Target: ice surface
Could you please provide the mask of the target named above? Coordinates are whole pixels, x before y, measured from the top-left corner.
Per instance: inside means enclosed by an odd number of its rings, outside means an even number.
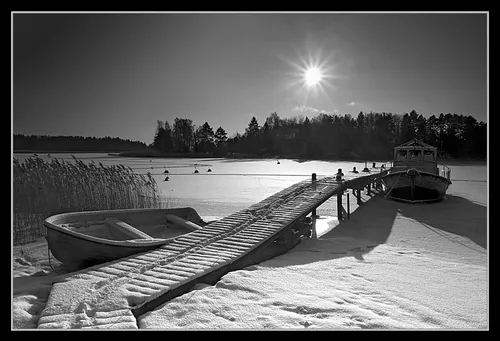
[[[120,310],[126,301],[134,298],[131,292],[116,293],[121,299],[113,302],[107,311],[93,314],[93,307],[71,303],[88,294],[88,283],[76,281],[56,307],[58,314],[75,314],[81,328],[98,319],[97,328],[186,329],[337,329],[356,328],[379,329],[427,329],[485,329],[489,327],[488,302],[488,199],[487,172],[485,165],[451,165],[453,183],[444,202],[424,205],[409,205],[375,197],[352,212],[351,219],[341,223],[323,220],[323,234],[319,239],[306,240],[288,253],[268,261],[226,274],[215,286],[199,283],[190,291],[135,319],[128,310]],[[184,166],[170,169],[170,182],[161,182],[163,176],[155,175],[163,192],[170,196],[172,203],[195,208],[202,217],[209,216],[222,217],[245,208],[294,183],[309,177],[312,172],[322,175],[335,173],[341,167],[346,174],[354,165],[361,169],[365,166],[359,163],[309,162],[298,163],[292,160],[265,160],[251,161],[182,159],[143,161],[132,159],[128,164],[136,167],[152,164],[157,167]],[[15,329],[36,328],[48,298],[54,274],[46,264],[16,256],[13,260],[12,323]],[[329,200],[318,211],[322,220],[325,213],[335,217],[335,203]],[[195,163],[209,164],[213,174],[224,173],[229,175],[207,175],[202,166],[197,166],[199,174],[191,175]],[[98,159],[103,163],[124,162],[125,158]],[[351,206],[356,209],[355,198],[351,196]],[[51,327],[62,328],[55,319]],[[54,312],[46,311],[46,319]],[[289,177],[275,174],[296,174]],[[162,169],[152,169],[160,175]]]

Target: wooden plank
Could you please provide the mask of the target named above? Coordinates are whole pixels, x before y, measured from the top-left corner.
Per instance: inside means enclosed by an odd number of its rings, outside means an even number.
[[[198,272],[200,272],[192,269],[191,270],[183,268],[180,269],[179,267],[173,266],[170,264],[168,264],[162,267],[162,271],[163,271],[174,274],[174,275],[183,276],[187,278],[192,276]]]
[[[124,222],[114,217],[110,217],[105,219],[105,223],[106,223],[112,227],[124,233],[133,238],[140,239],[154,239],[154,238],[143,232]]]
[[[98,268],[93,267],[93,272],[81,273],[65,279],[65,283],[73,278],[87,279],[92,281],[101,280],[104,286],[111,285],[114,293],[120,285],[144,295],[141,299],[143,303],[154,302],[147,307],[153,307],[156,302],[161,302],[159,295],[165,299],[166,292],[173,290],[177,293],[186,284],[190,285],[193,280],[217,270],[229,271],[235,268],[225,267],[229,264],[241,259],[260,246],[273,240],[286,230],[335,194],[341,195],[346,188],[350,188],[370,182],[374,177],[349,175],[341,184],[332,177],[324,177],[316,180],[314,187],[310,179],[304,180],[268,197],[262,201],[222,219],[182,236],[154,251],[130,257],[124,260]],[[338,202],[340,219],[346,213],[340,198]],[[170,220],[190,225],[187,221],[170,217]],[[74,321],[76,317],[68,314],[66,321]],[[144,273],[138,273],[141,267],[146,268]],[[134,307],[123,307],[127,312]],[[102,288],[101,293],[107,292],[106,288]],[[45,327],[49,323],[41,322]],[[135,232],[133,227],[129,231]],[[67,322],[68,326],[74,322]]]
[[[220,240],[222,241],[218,241],[213,245],[218,245],[227,247],[231,249],[233,249],[245,251],[249,250],[251,247],[246,246],[242,245],[238,245],[231,242],[228,242],[224,240]]]
[[[235,242],[238,245],[245,245],[252,246],[256,244],[257,243],[250,240],[246,240],[242,237],[244,236],[238,236],[238,234],[236,234],[229,237],[222,239],[225,241],[231,242]]]
[[[179,253],[179,251],[185,250],[185,247],[180,245],[175,245],[169,244],[162,247],[162,248],[167,250]]]
[[[178,216],[170,214],[166,214],[165,217],[167,220],[167,222],[172,222],[194,231],[198,230],[202,228],[202,226],[196,224],[188,220],[182,218]]]
[[[181,271],[185,271],[189,272],[193,274],[197,273],[206,268],[201,265],[195,266],[192,264],[186,262],[178,261],[179,262],[172,263],[168,265],[167,269],[170,268],[175,269]]]
[[[198,253],[201,255],[208,255],[217,257],[221,257],[226,260],[230,260],[235,257],[238,257],[241,253],[240,251],[234,250],[230,250],[226,248],[218,249],[216,247],[209,249],[205,248]]]
[[[246,241],[250,241],[254,243],[256,243],[264,240],[268,236],[261,234],[259,236],[255,234],[250,234],[243,232],[238,232],[238,233],[234,235],[234,236],[242,239]]]
[[[188,259],[195,260],[200,263],[203,264],[208,265],[210,268],[219,264],[226,262],[223,258],[215,256],[195,255],[191,255]]]
[[[197,265],[201,267],[210,268],[213,266],[214,262],[212,261],[208,261],[204,258],[198,258],[201,256],[199,255],[193,258],[191,255],[187,257],[182,259],[182,261],[188,264],[195,265]]]
[[[196,254],[204,256],[220,258],[225,260],[229,260],[238,254],[235,252],[230,252],[227,250],[221,250],[215,251],[204,248]]]
[[[180,246],[186,249],[194,247],[196,243],[195,243],[192,241],[187,241],[183,239],[176,239],[171,243],[168,245],[176,246]]]

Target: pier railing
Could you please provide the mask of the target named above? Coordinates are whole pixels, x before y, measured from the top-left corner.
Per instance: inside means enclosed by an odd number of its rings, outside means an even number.
[[[451,175],[451,171],[450,167],[449,167],[444,164],[440,163],[438,163],[439,175],[445,177],[449,180],[450,180]]]

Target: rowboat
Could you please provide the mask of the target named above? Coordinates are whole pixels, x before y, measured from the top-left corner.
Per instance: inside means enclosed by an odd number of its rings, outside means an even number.
[[[184,207],[183,208],[161,209],[135,209],[88,211],[57,214],[45,219],[44,224],[47,230],[46,240],[53,256],[62,263],[69,271],[73,271],[135,254],[152,250],[168,243],[179,236],[201,228],[207,224],[192,207]]]
[[[394,159],[391,166],[386,175],[382,177],[382,184],[387,196],[391,199],[413,203],[438,201],[444,199],[447,189],[451,183],[450,176],[451,172],[450,168],[443,164],[438,164],[437,159],[437,148],[416,139],[414,139],[394,148]]]

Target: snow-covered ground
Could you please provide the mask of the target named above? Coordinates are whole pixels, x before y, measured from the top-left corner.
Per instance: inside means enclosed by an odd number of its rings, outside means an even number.
[[[358,207],[351,196],[351,219],[344,221],[317,239],[306,240],[286,254],[226,275],[214,286],[199,284],[192,290],[137,318],[139,329],[343,329],[347,328],[392,329],[396,328],[409,329],[489,329],[488,298],[489,292],[488,271],[487,166],[478,164],[452,165],[452,182],[446,200],[438,203],[411,205],[383,199],[381,194]],[[163,193],[172,192],[172,204],[176,206],[191,205],[203,216],[224,216],[247,207],[308,176],[313,172],[322,175],[335,173],[341,167],[345,173],[355,166],[361,171],[365,164],[322,162],[316,161],[300,163],[290,160],[265,160],[249,161],[184,159],[170,161],[187,167],[169,168],[170,180],[163,183],[163,169],[153,169]],[[13,256],[13,329],[36,328],[39,316],[45,305],[55,274],[49,266],[42,241],[36,253],[36,247],[15,248]],[[335,204],[327,201],[318,212],[322,217],[335,214]],[[204,168],[210,167],[213,173],[220,172],[228,175],[209,175]],[[193,175],[194,163],[208,165],[196,167],[200,173]],[[152,160],[151,164],[161,165],[160,160]],[[58,266],[52,257],[52,265]]]

